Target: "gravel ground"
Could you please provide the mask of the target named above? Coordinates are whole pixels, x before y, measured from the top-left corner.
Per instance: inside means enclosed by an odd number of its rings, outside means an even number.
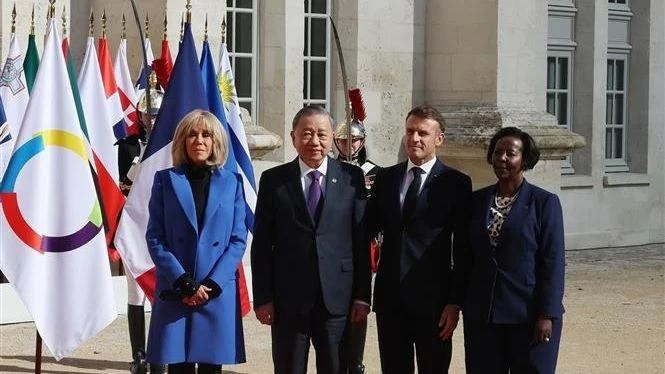
[[[643,246],[567,252],[567,273],[564,329],[558,368],[558,373],[665,373],[665,243]],[[69,358],[56,362],[44,348],[43,373],[127,373],[130,354],[125,315],[120,317],[96,337],[81,347]],[[0,373],[29,373],[34,371],[35,329],[32,323],[0,325]],[[269,329],[260,325],[251,314],[244,321],[248,363],[224,367],[224,373],[272,373]],[[365,361],[368,373],[380,373],[375,318],[370,314]],[[451,373],[463,373],[463,338],[460,325],[454,338],[454,349]],[[314,357],[311,351],[309,372],[314,373]]]

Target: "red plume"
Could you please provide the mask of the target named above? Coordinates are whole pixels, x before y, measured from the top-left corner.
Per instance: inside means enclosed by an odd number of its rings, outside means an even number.
[[[351,106],[353,114],[353,118],[361,122],[363,122],[366,117],[365,106],[360,89],[358,88],[349,89],[349,99],[351,103]]]

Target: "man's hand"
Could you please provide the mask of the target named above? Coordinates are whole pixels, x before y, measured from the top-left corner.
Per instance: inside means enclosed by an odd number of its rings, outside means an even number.
[[[275,315],[274,306],[272,302],[270,302],[254,308],[256,317],[262,324],[267,325],[271,325],[274,323],[274,319]]]
[[[536,344],[545,342],[549,342],[552,335],[552,322],[551,318],[542,316],[537,319],[534,327],[533,338],[533,342]]]
[[[447,340],[451,338],[459,320],[459,315],[460,307],[452,304],[447,304],[444,308],[441,314],[438,326],[441,330],[439,335],[442,340]]]
[[[355,323],[358,322],[365,320],[370,311],[370,306],[363,303],[354,302],[351,308],[351,322]]]

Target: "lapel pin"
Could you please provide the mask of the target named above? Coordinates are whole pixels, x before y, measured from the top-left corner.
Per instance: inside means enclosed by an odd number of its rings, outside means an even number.
[[[337,183],[337,179],[336,178],[332,178],[331,182],[333,183]]]

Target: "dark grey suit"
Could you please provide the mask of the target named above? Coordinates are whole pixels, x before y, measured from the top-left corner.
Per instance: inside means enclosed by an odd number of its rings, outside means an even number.
[[[254,305],[259,306],[272,302],[275,308],[275,322],[272,327],[273,339],[273,358],[276,373],[305,372],[310,337],[317,351],[317,371],[337,370],[340,357],[325,357],[337,354],[345,320],[352,300],[370,301],[370,274],[368,250],[369,240],[364,229],[363,219],[366,193],[363,174],[360,168],[328,158],[324,200],[317,224],[309,215],[300,179],[300,168],[297,158],[291,162],[265,171],[261,177],[257,203],[251,256]],[[301,341],[294,347],[293,339]],[[327,361],[332,361],[333,367],[329,367]]]

